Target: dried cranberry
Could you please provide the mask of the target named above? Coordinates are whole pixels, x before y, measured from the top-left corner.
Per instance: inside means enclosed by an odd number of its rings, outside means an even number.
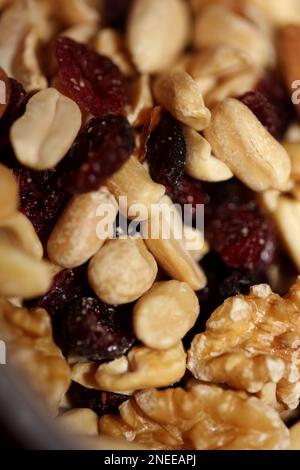
[[[178,121],[172,117],[169,113],[164,113],[159,123],[149,138],[147,145],[147,157],[149,164],[151,176],[156,182],[174,187],[178,186],[184,175],[186,156],[186,145],[182,129]]]
[[[180,182],[177,187],[168,185],[166,188],[166,192],[168,196],[172,199],[174,203],[181,205],[182,207],[188,204],[192,206],[192,215],[195,216],[196,212],[197,205],[207,204],[209,200],[208,194],[206,192],[203,183],[188,177],[184,177]]]
[[[134,343],[134,337],[131,328],[131,318],[125,312],[121,312],[111,306],[106,305],[96,298],[90,297],[85,297],[69,305],[63,323],[63,334],[69,351],[82,356],[89,360],[98,361],[114,359],[124,355]]]
[[[96,190],[126,162],[130,157],[135,147],[134,137],[129,124],[126,118],[122,116],[117,116],[109,115],[102,118],[95,118],[89,121],[78,136],[69,153],[61,165],[59,171],[65,173],[60,183],[60,185],[73,193],[81,193],[90,192]]]
[[[132,0],[104,0],[104,4],[102,10],[102,18],[103,24],[107,27],[112,27],[122,29],[125,25],[129,9],[132,3]]]
[[[81,298],[87,288],[86,265],[80,268],[64,270],[57,274],[49,291],[43,296],[31,302],[31,307],[44,308],[53,319],[56,315],[63,315],[69,303],[73,302],[77,299]]]
[[[126,103],[126,97],[124,79],[119,69],[108,57],[100,55],[88,46],[77,42],[67,37],[60,37],[56,40],[55,47],[55,52],[58,64],[59,72],[59,78],[71,97],[89,113],[97,117],[101,117],[107,114],[122,114]]]
[[[52,170],[43,172],[31,170],[13,164],[13,170],[19,184],[20,192],[20,201],[21,211],[30,219],[36,230],[41,240],[45,243],[58,218],[65,206],[68,200],[68,196],[64,190],[57,187],[57,174],[56,170]]]
[[[86,388],[74,382],[72,382],[71,386],[68,392],[68,396],[70,400],[72,406],[76,408],[88,408],[93,410],[100,417],[109,414],[117,414],[119,407],[124,401],[128,400],[128,396],[120,394],[109,392],[99,391]]]
[[[274,229],[270,221],[259,212],[258,208],[251,203],[242,205],[234,205],[229,203],[225,203],[218,208],[214,214],[207,220],[206,227],[206,235],[211,245],[211,248],[220,255],[223,261],[229,266],[233,268],[244,268],[253,269],[257,263],[261,261],[262,257],[267,258],[266,261],[270,262],[275,252],[275,240]],[[267,257],[265,251],[267,248]]]

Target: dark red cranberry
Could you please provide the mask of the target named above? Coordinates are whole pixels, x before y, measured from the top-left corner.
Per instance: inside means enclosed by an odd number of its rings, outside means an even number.
[[[233,268],[247,268],[251,270],[266,256],[266,261],[270,262],[275,254],[276,242],[274,228],[270,221],[260,213],[257,207],[250,203],[236,206],[229,203],[225,203],[219,207],[211,217],[207,220],[206,227],[206,235],[214,251],[219,254],[223,261],[229,266]]]
[[[57,174],[56,170],[47,171],[43,172],[26,169],[13,163],[13,170],[19,184],[20,192],[20,201],[21,211],[30,219],[43,243],[46,243],[47,239],[51,232],[58,218],[65,206],[69,197],[63,189],[58,188],[57,183]]]
[[[119,407],[123,402],[128,400],[128,396],[120,394],[109,392],[99,391],[86,388],[74,382],[72,382],[71,386],[68,392],[68,396],[70,400],[72,407],[79,408],[85,408],[92,409],[100,417],[109,414],[118,414]]]
[[[186,156],[186,146],[182,128],[178,121],[172,117],[169,113],[164,113],[159,123],[152,133],[147,144],[147,153],[146,157],[148,160],[150,171],[152,178],[158,183],[169,185],[176,188],[181,181],[184,175]]]
[[[172,199],[175,204],[179,204],[183,207],[189,204],[192,206],[192,213],[194,217],[196,214],[197,205],[209,204],[209,197],[206,191],[202,182],[193,179],[186,176],[179,182],[178,186],[174,186],[168,185],[166,188],[166,192],[168,196]]]
[[[85,297],[70,304],[69,305],[63,323],[62,327],[67,349],[71,352],[93,361],[111,360],[122,356],[128,351],[135,341],[131,326],[131,317],[125,313],[103,303],[99,300],[93,297]]]
[[[80,133],[67,156],[60,166],[59,171],[64,174],[59,185],[73,193],[81,193],[90,192],[96,190],[126,162],[130,157],[135,147],[134,137],[129,124],[126,118],[122,116],[117,116],[109,115],[102,118],[95,118],[89,121]]]
[[[107,27],[113,27],[119,29],[123,29],[125,25],[127,16],[131,5],[133,0],[104,0],[104,3],[102,11],[103,19],[102,17],[103,24]]]
[[[55,54],[57,59],[59,71],[59,77],[63,86],[71,97],[87,112],[97,117],[101,117],[107,114],[123,114],[126,102],[125,81],[119,69],[108,57],[100,55],[88,46],[77,42],[67,37],[59,37],[55,43]]]

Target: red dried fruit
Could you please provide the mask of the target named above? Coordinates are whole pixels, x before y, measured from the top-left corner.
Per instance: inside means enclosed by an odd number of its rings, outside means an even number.
[[[219,254],[223,261],[229,266],[233,268],[247,268],[251,270],[261,261],[270,262],[274,255],[276,246],[275,241],[274,229],[269,220],[262,215],[256,206],[251,203],[237,206],[229,203],[220,206],[212,216],[207,220],[205,232],[212,249]]]
[[[269,75],[267,75],[258,83],[256,91],[247,93],[240,98],[243,103],[248,106],[264,126],[276,139],[281,140],[294,116],[294,110],[290,99],[283,86],[276,78]]]
[[[60,181],[60,185],[68,190],[72,193],[81,193],[90,192],[98,189],[111,176],[129,159],[135,148],[135,141],[129,124],[126,118],[122,116],[117,116],[109,115],[102,118],[95,118],[89,121],[80,133],[67,156],[61,165],[59,171],[65,174]]]
[[[17,164],[13,167],[13,171],[18,180],[20,191],[20,204],[21,210],[30,220],[34,226],[42,242],[45,244],[57,220],[65,206],[69,198],[67,194],[64,190],[57,187],[57,174],[56,170],[47,171],[43,172],[26,169]]]
[[[159,123],[152,133],[147,144],[147,157],[152,178],[156,182],[174,187],[178,186],[184,175],[186,159],[186,144],[181,126],[177,120],[168,113],[164,113]]]
[[[67,37],[59,37],[55,43],[55,54],[57,59],[59,71],[59,78],[71,97],[84,109],[96,117],[101,117],[107,114],[123,114],[126,101],[126,96],[124,79],[119,69],[108,57],[102,56],[86,45],[77,42]]]
[[[77,354],[89,360],[95,361],[110,360],[120,357],[126,353],[134,343],[135,339],[131,329],[131,319],[124,311],[120,312],[115,308],[105,304],[93,297],[85,297],[69,305],[63,323],[62,328],[67,347],[70,352]]]
[[[208,203],[209,199],[207,194],[202,183],[189,177],[184,177],[180,182],[177,187],[171,186],[166,186],[166,194],[171,197],[171,198],[175,204],[180,204],[183,208],[183,206],[188,204],[192,205],[192,212],[193,218],[196,214],[196,209],[197,205],[202,205]]]
[[[120,394],[109,392],[99,391],[86,388],[77,383],[73,382],[68,392],[68,397],[70,400],[72,406],[76,408],[88,408],[93,410],[100,417],[109,414],[117,414],[119,407],[124,401],[128,400],[128,396]]]

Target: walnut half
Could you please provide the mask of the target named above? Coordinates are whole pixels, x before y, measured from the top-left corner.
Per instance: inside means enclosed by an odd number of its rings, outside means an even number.
[[[258,399],[239,392],[226,391],[216,386],[197,384],[187,391],[180,388],[161,391],[151,390],[140,392],[120,407],[120,416],[105,416],[100,419],[100,432],[118,438],[122,437],[153,449],[184,450],[243,450],[266,449],[272,450],[285,449],[289,446],[289,433],[276,411],[271,408]]]
[[[41,309],[34,309],[30,311],[24,308],[16,308],[4,299],[0,299],[0,338],[7,344],[8,352],[8,363],[14,364],[25,376],[34,389],[40,394],[52,412],[56,415],[61,400],[68,389],[71,381],[69,368],[60,350],[55,344],[52,337],[52,331],[50,318],[45,310]]]
[[[189,352],[188,368],[198,380],[215,383],[225,384],[232,388],[254,394],[261,393],[267,384],[276,384],[275,391],[275,403],[278,408],[293,409],[299,405],[300,391],[300,276],[284,298],[272,292],[269,286],[265,285],[253,286],[248,296],[239,295],[229,299],[213,313],[206,325],[206,331],[195,337]]]

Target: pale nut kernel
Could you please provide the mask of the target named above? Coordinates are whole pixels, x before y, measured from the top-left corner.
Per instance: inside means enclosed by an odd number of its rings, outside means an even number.
[[[274,25],[278,25],[288,23],[300,23],[300,5],[298,0],[286,0],[283,2],[275,2],[271,0],[252,0],[252,2],[260,8],[274,24]]]
[[[174,279],[189,284],[192,289],[196,291],[203,289],[207,281],[204,272],[186,249],[184,243],[183,239],[178,238],[181,232],[182,227],[178,226],[176,221],[178,217],[172,221],[165,210],[165,205],[169,207],[170,202],[168,197],[163,197],[157,210],[149,220],[142,222],[141,226],[143,237],[148,248],[155,258],[160,266]]]
[[[300,273],[300,248],[299,244],[300,230],[300,203],[299,201],[287,196],[281,196],[279,198],[276,210],[272,214],[278,230],[281,237],[290,256],[298,270]]]
[[[210,119],[210,112],[205,106],[200,88],[195,80],[193,80],[191,76],[185,72],[179,71],[160,76],[155,82],[153,89],[154,96],[158,103],[168,110],[175,118],[184,124],[200,131],[204,129],[209,125]]]
[[[78,409],[72,409],[61,415],[57,419],[59,426],[66,432],[70,434],[81,436],[96,436],[99,434],[98,429],[98,418],[97,414],[90,409],[86,408]]]
[[[92,258],[103,245],[112,230],[113,226],[118,210],[118,206],[116,200],[104,186],[99,191],[74,196],[70,201],[54,227],[47,244],[47,252],[50,260],[54,263],[66,268],[74,268],[80,266]],[[102,233],[98,228],[102,221],[107,223],[106,230]]]
[[[38,57],[39,47],[41,44],[37,29],[31,28],[24,37],[14,58],[12,66],[13,70],[13,74],[16,79],[22,83],[27,93],[30,93],[46,89],[48,85],[47,77],[42,72]]]
[[[271,189],[285,190],[290,176],[291,168],[290,158],[285,150],[271,135],[262,125],[249,108],[239,101],[233,98],[229,98],[217,105],[212,112],[212,119],[209,128],[205,130],[204,135],[207,140],[211,144],[214,155],[225,163],[240,180],[253,190],[258,192]]]
[[[19,191],[17,182],[11,170],[4,166],[5,165],[0,164],[0,220],[10,216],[14,214],[17,209],[19,202]]]
[[[128,111],[127,118],[130,123],[133,127],[140,127],[144,125],[153,107],[153,101],[150,84],[150,77],[147,75],[141,75],[133,81],[128,90],[130,103]]]
[[[290,157],[292,166],[291,177],[293,180],[300,181],[300,142],[290,142],[284,141],[286,142],[282,142],[282,144],[285,149]]]
[[[164,351],[157,351],[141,346],[132,349],[127,356],[127,367],[125,371],[122,364],[122,370],[118,366],[118,362],[123,358],[99,366],[95,375],[95,379],[100,389],[106,391],[122,392],[128,390],[139,390],[158,387],[165,387],[173,384],[177,382],[183,377],[186,367],[186,355],[182,343],[180,343],[171,349]]]
[[[131,442],[143,444],[147,449],[164,450],[230,450],[286,449],[289,445],[289,432],[277,413],[260,400],[232,390],[225,390],[220,387],[209,385],[198,384],[187,390],[180,388],[170,388],[166,390],[148,390],[139,392],[120,406],[118,416],[108,415],[101,418],[99,424],[101,433],[118,438],[125,438]]]
[[[20,297],[25,299],[32,298],[45,294],[50,289],[52,278],[47,263],[34,259],[25,252],[18,248],[8,239],[7,234],[0,232],[0,295],[7,297]]]
[[[236,73],[231,76],[227,77],[214,87],[205,94],[205,102],[208,108],[211,109],[218,103],[224,100],[229,97],[238,97],[250,91],[255,90],[258,81],[261,76],[261,70],[252,67],[241,71]]]
[[[93,288],[99,299],[108,304],[115,305],[120,305],[129,303],[135,301],[151,288],[157,275],[158,269],[155,259],[147,249],[144,243],[141,239],[136,239],[128,238],[126,239],[114,239],[107,242],[99,251],[90,262],[88,270],[88,276],[91,287]]]
[[[185,249],[189,252],[193,259],[197,262],[204,258],[205,255],[209,253],[210,247],[208,243],[204,238],[203,233],[199,230],[188,225],[184,225],[183,229],[184,239],[184,245]]]
[[[53,168],[60,162],[72,145],[81,127],[81,111],[76,103],[63,95],[54,88],[49,88],[34,95],[29,101],[26,108],[25,114],[14,123],[11,129],[11,141],[15,152],[19,162],[28,167],[38,170],[43,170]]]
[[[200,309],[198,298],[188,284],[173,280],[174,281],[160,282],[155,284],[135,305],[133,311],[133,326],[136,337],[147,347],[158,350],[164,350],[172,348],[182,340],[187,333],[194,325],[199,315]]]
[[[289,450],[300,450],[300,422],[299,422],[295,424],[290,428],[290,432],[291,446],[290,444]]]
[[[180,0],[134,0],[128,20],[127,29],[126,41],[134,63],[140,72],[145,73],[153,73],[161,71],[171,64],[184,48],[187,42],[189,34],[190,21],[186,5]]]
[[[102,28],[98,33],[95,38],[93,42],[94,48],[98,53],[104,55],[108,57],[118,66],[121,71],[125,76],[129,77],[135,74],[135,70],[133,65],[124,46],[124,40],[121,34],[117,31],[113,29],[109,28]]]
[[[193,60],[191,60],[187,71],[196,80],[205,77],[212,76],[219,80],[232,75],[246,68],[248,69],[251,64],[249,57],[245,52],[233,47],[220,45],[220,47],[205,49],[193,55]]]
[[[14,214],[4,220],[0,220],[0,232],[7,234],[11,242],[15,244],[19,248],[25,251],[29,255],[34,258],[38,260],[42,260],[44,253],[43,247],[41,242],[36,232],[34,227],[29,219],[25,215],[20,212],[15,212]]]
[[[119,171],[115,173],[112,177],[107,180],[106,184],[108,188],[117,199],[121,197],[126,197],[128,207],[125,215],[130,219],[144,220],[148,218],[151,212],[151,206],[159,201],[165,195],[165,187],[154,182],[147,171],[142,164],[138,161],[136,157],[132,156],[122,167]],[[121,206],[119,211],[123,212],[123,208]]]
[[[220,5],[211,4],[202,12],[196,18],[196,22],[194,32],[194,43],[195,47],[200,49],[210,47],[227,46],[241,50],[247,54],[254,64],[262,68],[275,63],[275,51],[272,42],[269,37],[251,22]]]
[[[185,140],[187,153],[186,158],[186,170],[187,174],[195,179],[211,182],[218,182],[225,181],[232,178],[233,174],[227,165],[212,155],[211,147],[207,140],[196,131],[188,127],[184,127],[183,131]]]
[[[98,0],[94,3],[96,8],[93,8],[93,4],[87,0],[51,0],[51,6],[52,14],[60,21],[67,26],[73,26],[78,24],[87,23],[97,23],[100,18],[99,12],[98,12],[96,7],[98,2],[100,4]]]
[[[88,44],[92,39],[95,35],[97,31],[97,25],[93,23],[80,23],[73,26],[72,26],[61,33],[62,36],[67,37],[76,41],[82,43]]]

